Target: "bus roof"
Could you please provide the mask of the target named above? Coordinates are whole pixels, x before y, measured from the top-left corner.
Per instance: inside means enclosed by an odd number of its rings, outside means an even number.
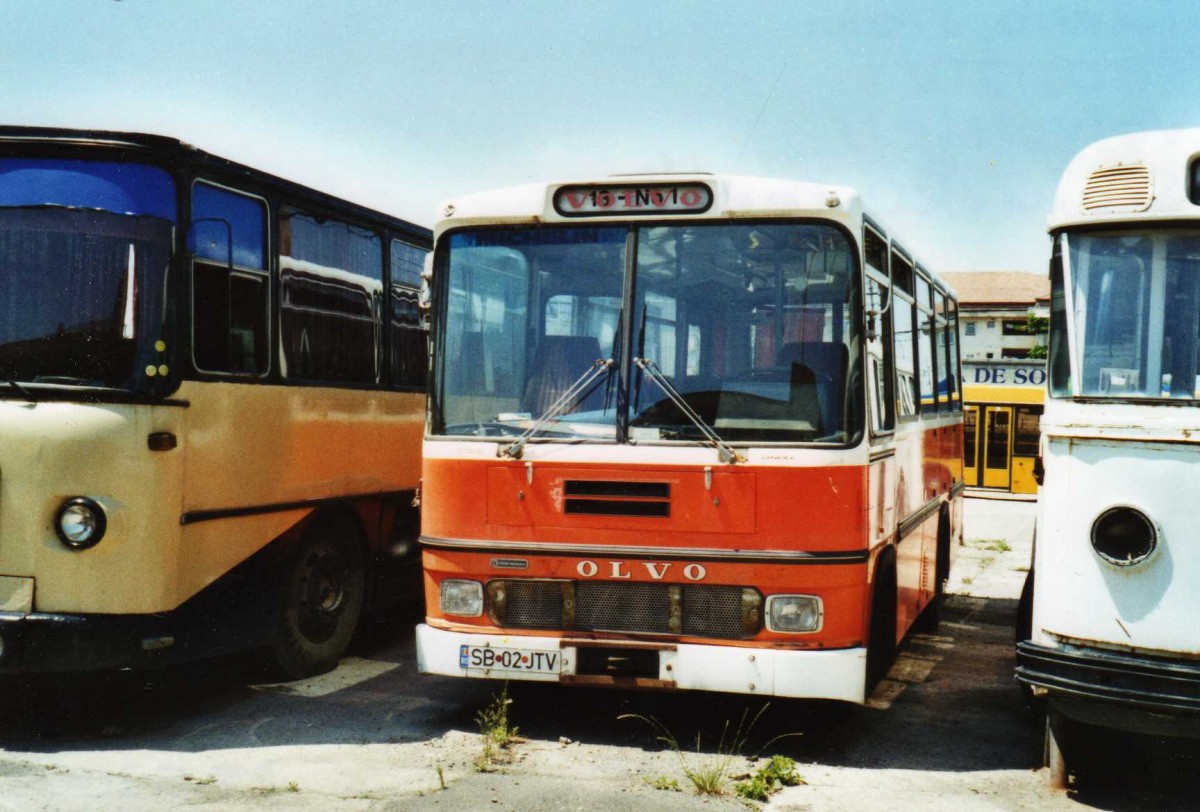
[[[1048,224],[1050,232],[1069,226],[1127,222],[1131,220],[1176,220],[1200,217],[1200,208],[1189,199],[1189,177],[1193,160],[1200,154],[1200,128],[1141,132],[1114,137],[1093,143],[1079,152],[1067,167],[1059,184]]]
[[[507,187],[452,198],[439,203],[435,237],[449,230],[469,226],[623,222],[652,215],[655,221],[680,221],[721,218],[815,217],[843,223],[858,240],[864,220],[886,235],[894,237],[874,214],[866,214],[858,191],[846,186],[750,176],[694,172],[618,175]],[[634,210],[622,205],[613,206],[611,215],[590,210],[584,215],[563,212],[561,193],[569,191],[681,188],[702,185],[711,190],[711,205],[687,211]],[[953,289],[900,242],[894,245],[933,279],[936,286],[954,296]]]
[[[687,219],[722,217],[817,216],[843,220],[862,215],[858,193],[844,186],[754,177],[700,173],[664,173],[660,174],[618,175],[507,187],[453,198],[440,203],[435,233],[469,222],[473,225],[623,220],[631,215],[644,216],[653,212],[655,219]],[[567,186],[572,189],[607,189],[687,187],[702,185],[712,190],[711,206],[702,211],[631,211],[626,207],[616,207],[612,215],[590,213],[584,217],[561,213],[555,206],[555,193]]]
[[[79,151],[80,155],[107,151],[122,158],[137,156],[164,161],[170,167],[176,167],[185,162],[219,171],[229,176],[249,179],[257,184],[302,197],[313,203],[350,214],[385,221],[393,228],[425,243],[431,238],[431,230],[400,218],[240,163],[214,155],[176,138],[148,133],[0,125],[0,156],[13,156],[51,150],[57,152]]]

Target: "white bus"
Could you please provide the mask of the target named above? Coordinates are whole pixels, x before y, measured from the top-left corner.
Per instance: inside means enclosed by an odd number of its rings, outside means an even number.
[[[1200,735],[1200,540],[1195,529],[1200,518],[1200,151],[1200,129],[1135,134],[1101,141],[1083,150],[1068,167],[1059,186],[1049,226],[1053,240],[1049,391],[1041,427],[1044,477],[1032,574],[1031,620],[1018,645],[1018,678],[1048,700],[1046,761],[1054,783],[1064,786],[1073,767],[1087,765],[1080,748],[1098,740],[1090,726],[1161,735]]]

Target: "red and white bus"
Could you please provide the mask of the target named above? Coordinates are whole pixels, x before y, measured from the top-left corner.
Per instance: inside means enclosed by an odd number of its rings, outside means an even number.
[[[431,275],[433,372],[423,468],[423,546],[427,615],[417,634],[420,671],[443,675],[863,701],[893,659],[897,642],[922,618],[935,624],[943,587],[961,531],[962,422],[954,294],[865,213],[860,197],[851,189],[778,180],[697,174],[641,176],[513,188],[447,201],[437,225]]]

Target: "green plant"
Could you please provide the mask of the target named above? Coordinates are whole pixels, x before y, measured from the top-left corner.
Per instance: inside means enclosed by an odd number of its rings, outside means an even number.
[[[996,552],[1006,552],[1011,551],[1012,546],[1002,539],[992,541],[986,545],[983,549]]]
[[[619,720],[638,719],[658,732],[656,739],[664,744],[677,755],[683,773],[697,794],[718,796],[724,794],[731,779],[730,769],[735,759],[739,759],[752,730],[769,705],[765,703],[752,719],[747,721],[748,709],[744,711],[736,728],[730,731],[730,720],[725,721],[714,755],[706,757],[702,755],[702,735],[697,732],[694,757],[686,754],[675,735],[658,719],[637,714],[626,714],[619,716]],[[656,779],[655,788],[665,789],[669,787],[656,785],[664,779]],[[771,740],[768,745],[778,740],[781,736]]]
[[[288,783],[285,790],[292,793],[296,793],[300,791],[298,784],[294,781]]]
[[[440,790],[444,790],[448,788],[444,777],[443,769],[441,765],[437,765],[436,769],[438,777]]]
[[[678,792],[683,790],[676,779],[665,776],[658,776],[649,782],[654,789],[659,790]]]
[[[475,761],[475,768],[481,772],[490,772],[499,762],[511,760],[508,752],[512,745],[520,741],[517,728],[509,723],[509,710],[512,700],[507,693],[507,682],[499,695],[494,695],[485,707],[475,716],[482,735],[482,751]]]
[[[767,764],[761,767],[747,780],[736,783],[733,788],[738,795],[749,800],[766,802],[771,795],[779,791],[785,786],[795,786],[805,783],[803,778],[796,772],[794,760],[780,755],[771,756]]]

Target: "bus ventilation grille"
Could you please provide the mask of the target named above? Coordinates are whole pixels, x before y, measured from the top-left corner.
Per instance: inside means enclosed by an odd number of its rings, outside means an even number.
[[[591,480],[567,480],[564,484],[564,513],[574,515],[624,516],[650,517],[670,517],[670,483]]]
[[[1115,212],[1139,212],[1148,209],[1153,199],[1150,171],[1147,166],[1139,165],[1102,167],[1091,173],[1083,190],[1082,207],[1084,211],[1108,210]]]
[[[710,585],[672,585],[653,583],[617,583],[510,580],[504,583],[505,601],[504,617],[500,625],[511,628],[681,635],[725,639],[743,639],[759,631],[757,620],[747,629],[743,601],[745,590],[738,586]]]

